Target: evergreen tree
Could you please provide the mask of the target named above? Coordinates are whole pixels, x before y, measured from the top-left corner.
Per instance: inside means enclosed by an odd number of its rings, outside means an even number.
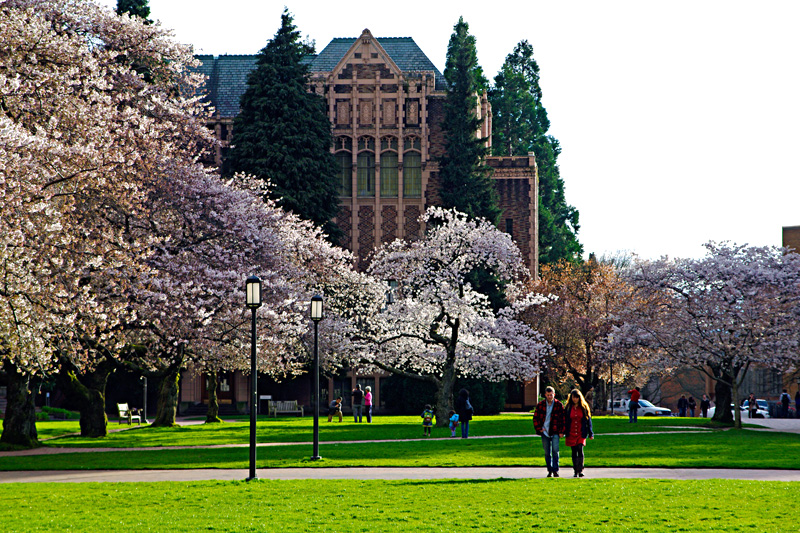
[[[493,154],[503,156],[527,155],[530,151],[535,154],[539,173],[539,260],[541,264],[551,264],[563,259],[570,261],[579,260],[583,249],[577,238],[579,227],[579,214],[576,208],[566,203],[563,180],[560,176],[557,160],[561,150],[557,139],[547,134],[550,124],[546,111],[541,101],[542,93],[539,83],[539,67],[533,56],[533,47],[523,39],[507,57],[500,72],[495,78],[495,84],[489,95],[493,113]]]
[[[501,212],[498,203],[498,196],[490,175],[490,169],[484,164],[484,157],[489,154],[484,141],[479,135],[481,121],[476,112],[478,104],[477,94],[486,86],[486,81],[478,64],[475,37],[469,34],[469,26],[461,17],[455,26],[449,42],[444,75],[448,83],[448,88],[443,125],[445,136],[444,154],[440,159],[440,196],[444,207],[456,209],[472,217],[482,217],[497,225]]]
[[[132,16],[140,17],[146,24],[150,24],[153,22],[148,18],[150,15],[150,8],[148,4],[149,0],[117,0],[116,14],[121,15],[126,13]]]
[[[303,59],[314,52],[314,45],[302,41],[289,12],[285,9],[281,17],[281,26],[271,41],[259,52],[255,69],[249,75],[247,88],[240,101],[241,113],[235,118],[232,142],[226,172],[247,172],[271,184],[270,196],[283,208],[324,228],[332,242],[336,242],[342,233],[332,220],[338,211],[337,183],[335,161],[331,153],[332,137],[323,97],[308,91],[309,70]]]

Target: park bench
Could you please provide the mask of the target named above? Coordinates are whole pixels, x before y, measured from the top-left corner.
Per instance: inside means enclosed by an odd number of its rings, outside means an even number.
[[[127,422],[130,426],[135,420],[138,424],[142,424],[142,417],[140,413],[139,409],[134,408],[130,408],[126,402],[121,404],[117,404],[119,420],[119,423]]]
[[[304,411],[303,406],[300,406],[296,400],[288,401],[274,401],[270,400],[268,404],[268,416],[276,416],[279,414],[291,414],[296,413],[304,417]]]

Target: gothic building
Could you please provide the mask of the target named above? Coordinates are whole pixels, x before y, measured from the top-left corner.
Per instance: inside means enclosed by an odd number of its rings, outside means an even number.
[[[374,249],[397,238],[412,240],[420,238],[425,230],[418,219],[427,207],[439,203],[437,158],[442,155],[444,144],[443,122],[446,85],[444,77],[412,39],[407,37],[377,38],[365,29],[359,38],[334,38],[318,55],[307,58],[311,73],[309,89],[325,98],[334,139],[333,152],[338,166],[340,207],[336,222],[345,234],[343,245],[356,255],[358,268],[364,269],[369,255]],[[492,169],[503,215],[500,229],[509,233],[520,248],[532,272],[538,271],[538,178],[535,160],[532,154],[526,157],[489,157],[486,162]],[[232,135],[233,120],[239,111],[239,99],[246,89],[248,74],[256,65],[256,55],[200,56],[201,70],[207,77],[207,95],[215,111],[210,125],[220,142],[214,162],[222,168]],[[482,120],[482,128],[476,134],[491,144],[491,109],[485,94],[480,99],[476,111]],[[232,402],[247,402],[245,379],[237,375],[224,382]],[[198,380],[187,380],[182,388],[182,403],[199,402],[203,396]],[[537,391],[534,386],[518,390],[509,402],[520,407],[535,404]],[[352,376],[352,382],[330,385],[329,397],[340,394],[349,400],[349,392],[357,378]],[[295,387],[292,397],[273,399],[295,399],[309,406],[309,387]],[[359,383],[372,385],[377,406],[381,404],[378,377],[358,379]]]

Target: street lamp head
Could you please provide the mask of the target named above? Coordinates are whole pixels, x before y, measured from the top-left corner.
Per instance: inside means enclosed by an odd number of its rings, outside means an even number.
[[[310,318],[316,322],[320,321],[323,317],[323,297],[320,295],[315,295],[311,298],[310,311]]]
[[[255,309],[259,308],[262,304],[261,299],[261,280],[256,276],[249,276],[246,281],[246,305],[248,308]]]

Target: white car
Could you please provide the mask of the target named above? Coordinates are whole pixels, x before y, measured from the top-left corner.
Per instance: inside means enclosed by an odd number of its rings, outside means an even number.
[[[672,416],[672,412],[666,408],[656,406],[647,400],[643,399],[639,399],[639,408],[636,416]],[[629,400],[625,399],[614,401],[614,413],[628,415],[628,406]]]
[[[758,406],[755,414],[755,418],[770,418],[768,407],[766,400],[756,400]],[[743,420],[749,417],[748,406],[749,408],[749,401],[745,401],[741,408],[741,417]],[[708,417],[713,418],[716,406],[712,406],[708,411]],[[734,405],[731,403],[731,412],[734,413]]]

